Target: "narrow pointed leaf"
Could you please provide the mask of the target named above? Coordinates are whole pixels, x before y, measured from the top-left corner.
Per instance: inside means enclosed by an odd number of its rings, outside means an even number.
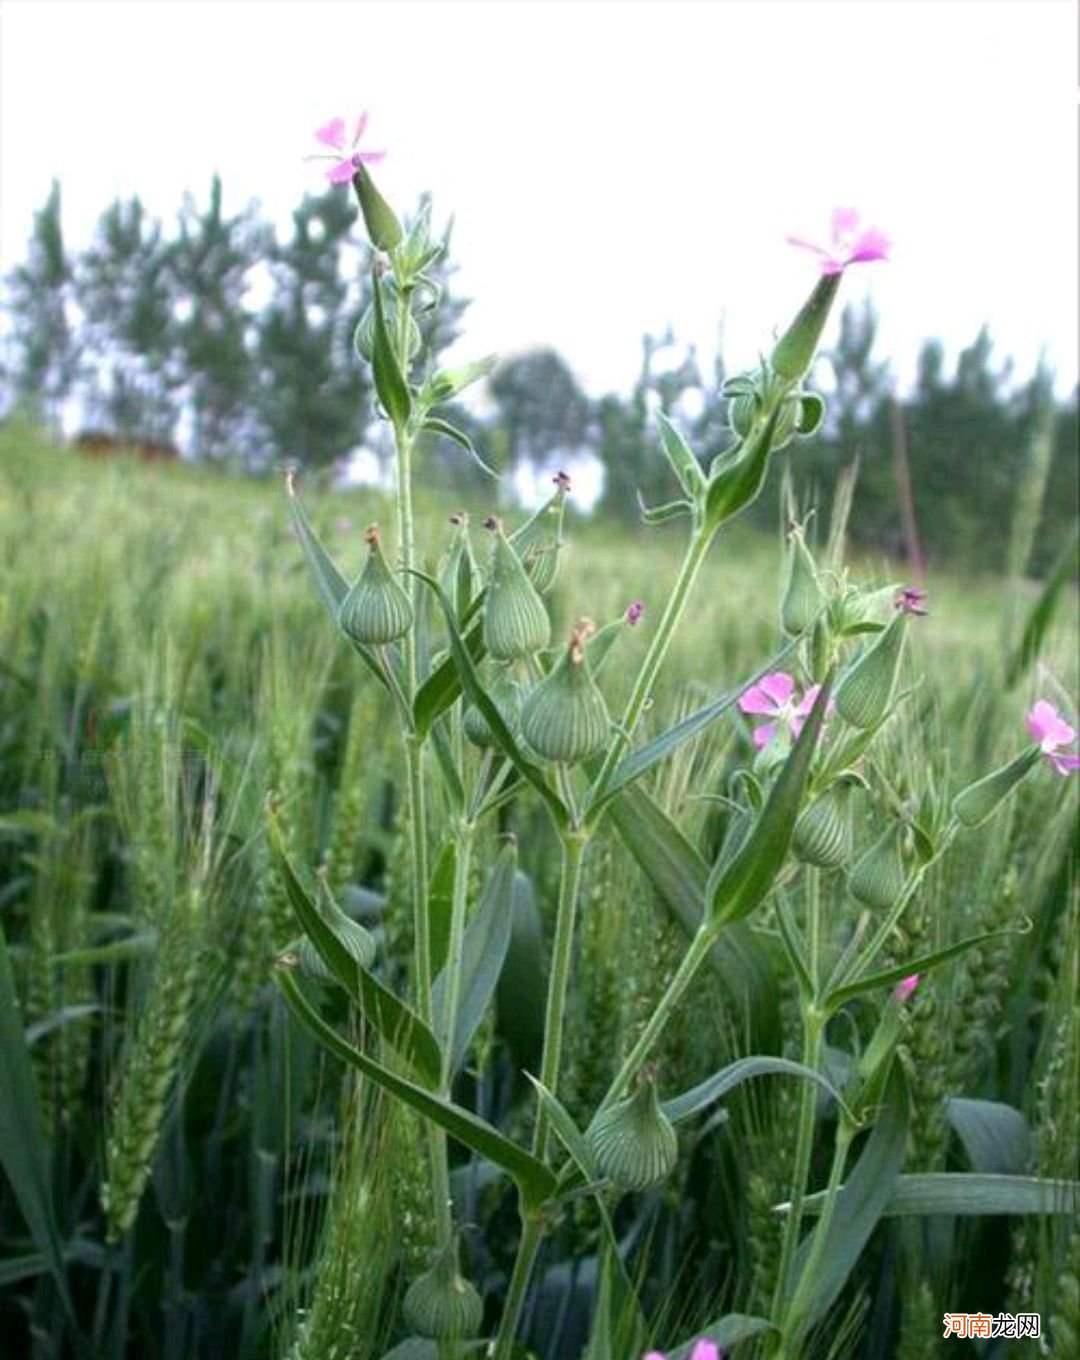
[[[497,983],[508,949],[513,921],[513,894],[517,855],[516,844],[510,843],[500,852],[464,934],[459,1005],[449,1045],[453,1072],[460,1069],[470,1043],[486,1012]],[[436,1015],[442,1014],[445,1004],[446,979],[444,974],[436,978],[433,988],[433,1008]]]
[[[767,1075],[791,1076],[813,1082],[834,1099],[839,1107],[844,1108],[844,1101],[838,1090],[820,1073],[800,1063],[782,1058],[766,1056],[753,1056],[735,1061],[693,1088],[679,1096],[663,1102],[662,1109],[672,1123],[681,1122],[699,1113],[724,1095],[748,1080]]]
[[[311,1006],[290,969],[278,969],[278,982],[293,1014],[326,1049],[361,1072],[375,1084],[403,1101],[465,1146],[498,1166],[515,1180],[526,1206],[537,1207],[550,1197],[556,1186],[554,1174],[541,1162],[470,1111],[437,1096],[387,1068],[343,1039]]]
[[[707,479],[699,461],[681,433],[664,413],[659,412],[658,423],[663,451],[679,482],[688,496],[695,497],[706,485]]]
[[[428,893],[428,913],[431,967],[432,975],[437,975],[445,964],[449,939],[456,860],[456,846],[451,839],[443,848],[431,874]]]
[[[500,480],[500,475],[481,458],[472,441],[466,433],[441,417],[427,416],[420,425],[422,430],[448,439],[466,451],[485,474],[495,480]]]
[[[599,1182],[601,1176],[594,1157],[583,1134],[565,1107],[539,1079],[526,1072],[526,1077],[536,1092],[540,1108],[546,1113],[551,1127],[569,1154],[579,1175],[574,1177],[575,1182],[581,1179],[587,1182]]]
[[[1022,1175],[1031,1168],[1034,1151],[1031,1132],[1022,1113],[1013,1107],[997,1101],[955,1097],[948,1097],[945,1103],[946,1117],[963,1145],[973,1170],[979,1173],[1013,1175]]]
[[[703,1329],[696,1337],[675,1348],[670,1354],[670,1360],[691,1360],[697,1340],[707,1339],[716,1343],[726,1353],[737,1345],[754,1337],[777,1329],[769,1319],[757,1316],[733,1313],[729,1314]]]
[[[459,669],[450,655],[436,667],[417,690],[413,705],[414,720],[418,736],[421,740],[430,732],[440,716],[450,708],[462,693]],[[478,621],[464,634],[464,643],[474,664],[479,664],[486,654],[483,637],[482,623]]]
[[[374,327],[372,357],[373,376],[379,401],[395,428],[403,431],[411,414],[412,400],[388,332],[381,279],[376,269],[373,274]]]
[[[898,1176],[881,1211],[883,1217],[913,1216],[1054,1215],[1075,1216],[1080,1210],[1080,1181],[1057,1180],[1039,1177],[972,1173],[921,1173]],[[825,1198],[823,1191],[804,1200],[804,1211],[809,1214],[820,1214]]]
[[[693,507],[689,501],[681,499],[651,507],[646,504],[638,491],[637,496],[640,516],[643,522],[648,525],[658,525],[692,513]]]

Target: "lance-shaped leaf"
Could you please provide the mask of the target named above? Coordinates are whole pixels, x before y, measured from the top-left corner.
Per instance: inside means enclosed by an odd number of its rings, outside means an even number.
[[[497,1025],[507,1042],[516,1069],[527,1070],[539,1066],[542,1054],[545,1004],[548,990],[542,924],[530,878],[519,870],[514,878],[511,936],[496,991]]]
[[[1080,1181],[1023,1176],[971,1173],[919,1173],[898,1176],[881,1211],[882,1217],[937,1215],[960,1216],[1002,1215],[1075,1216],[1080,1210]],[[826,1195],[822,1192],[804,1199],[804,1213],[821,1214]]]
[[[462,690],[459,668],[451,655],[447,657],[434,669],[417,690],[413,705],[414,721],[418,737],[422,740],[432,729],[439,717],[450,708],[460,695]],[[483,637],[482,622],[478,621],[464,635],[464,644],[475,666],[487,655]]]
[[[535,1090],[540,1108],[546,1114],[549,1124],[570,1155],[573,1174],[560,1177],[560,1185],[563,1190],[572,1184],[599,1182],[602,1178],[594,1156],[583,1133],[577,1126],[572,1116],[565,1107],[543,1082],[526,1071],[525,1076]]]
[[[706,496],[706,522],[714,529],[731,519],[755,500],[763,487],[767,473],[771,449],[782,407],[778,404],[765,426],[752,432],[748,440],[730,461],[724,461],[718,466],[715,460],[710,472]]]
[[[695,499],[707,484],[707,479],[699,461],[683,436],[664,413],[660,412],[657,417],[663,450],[671,467],[687,496]]]
[[[511,841],[499,854],[463,937],[459,1002],[456,1016],[452,1018],[451,1036],[448,1041],[453,1072],[459,1070],[472,1039],[484,1016],[497,984],[509,944],[513,921],[513,891],[517,857],[516,844]],[[434,982],[432,996],[434,1014],[442,1015],[446,1001],[446,976],[444,972]]]
[[[357,962],[337,936],[326,918],[299,880],[286,852],[276,818],[269,818],[269,838],[271,851],[285,887],[288,898],[303,928],[322,959],[380,1034],[429,1086],[436,1087],[440,1078],[442,1051],[431,1030],[415,1012]]]
[[[453,890],[457,855],[454,840],[449,840],[443,847],[431,873],[429,884],[427,913],[429,924],[430,957],[432,974],[437,975],[445,964],[450,931]]]
[[[948,1097],[944,1103],[948,1122],[957,1134],[976,1173],[1020,1175],[1031,1169],[1033,1150],[1031,1132],[1022,1113],[1013,1107],[997,1101],[954,1097]]]
[[[740,920],[756,908],[768,893],[786,857],[799,812],[817,742],[824,720],[832,686],[831,672],[822,687],[798,738],[749,834],[729,860],[718,862],[711,875],[707,890],[706,913],[714,924]]]
[[[472,441],[466,433],[443,418],[427,415],[421,423],[421,430],[449,439],[467,452],[486,475],[496,480],[500,480],[500,475],[481,458]]]
[[[548,782],[540,768],[526,757],[480,679],[474,662],[460,632],[451,603],[437,581],[425,573],[417,571],[416,575],[435,593],[445,616],[451,649],[463,690],[470,701],[484,717],[496,743],[526,781],[532,785],[542,797],[557,827],[561,829],[568,824],[568,813],[561,799]]]
[[[802,1334],[824,1316],[831,1307],[857,1263],[894,1190],[904,1156],[909,1120],[909,1091],[900,1063],[892,1064],[884,1107],[851,1173],[840,1192],[832,1219],[818,1226],[800,1246],[796,1256],[796,1282],[786,1319],[784,1332]],[[815,1240],[823,1227],[827,1230],[824,1242],[817,1244]],[[806,1270],[812,1252],[816,1268]]]
[[[662,524],[685,515],[692,514],[693,506],[689,500],[679,499],[656,506],[647,506],[639,491],[636,494],[641,518],[644,523],[650,525]]]
[[[524,1206],[529,1209],[537,1208],[549,1198],[556,1188],[556,1177],[545,1165],[481,1118],[448,1100],[444,1100],[384,1066],[343,1039],[310,1005],[291,969],[278,969],[278,982],[293,1013],[323,1047],[361,1072],[379,1087],[403,1101],[465,1146],[498,1166],[514,1179],[519,1188]]]
[[[750,1056],[730,1064],[685,1093],[662,1103],[662,1109],[672,1123],[681,1122],[704,1110],[711,1104],[746,1081],[762,1076],[773,1075],[792,1076],[815,1083],[834,1100],[841,1109],[846,1109],[840,1092],[821,1073],[798,1062],[770,1056]]]
[[[1031,924],[1028,920],[1024,927],[978,933],[943,948],[910,960],[905,963],[859,979],[831,990],[825,999],[824,1008],[827,1014],[831,1014],[851,1000],[867,992],[893,985],[914,974],[925,974],[953,958],[990,939],[1011,935],[1022,935],[1030,932]]]
[[[379,401],[393,425],[400,431],[404,429],[411,413],[412,401],[408,386],[403,375],[388,332],[381,280],[377,268],[373,273],[374,329],[372,351],[372,364],[374,381]]]
[[[706,1339],[715,1342],[725,1354],[737,1345],[754,1337],[777,1329],[769,1319],[752,1315],[731,1313],[703,1329],[695,1338],[680,1345],[670,1352],[670,1360],[692,1360],[694,1348],[699,1340]]]

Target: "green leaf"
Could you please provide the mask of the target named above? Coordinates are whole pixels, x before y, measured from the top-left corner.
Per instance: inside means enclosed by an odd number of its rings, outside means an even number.
[[[582,1360],[620,1360],[641,1354],[647,1335],[647,1330],[634,1287],[627,1274],[609,1216],[601,1201],[596,1200],[602,1222],[601,1263],[599,1287],[589,1343]]]
[[[411,413],[412,403],[410,394],[388,333],[381,281],[377,268],[372,273],[373,286],[374,326],[372,354],[372,369],[378,400],[397,431],[403,431]]]
[[[685,499],[679,499],[656,506],[647,506],[638,491],[637,498],[640,516],[643,522],[648,525],[658,525],[689,514],[693,513],[693,505]]]
[[[459,1071],[471,1041],[485,1014],[499,978],[509,945],[513,919],[513,891],[517,857],[516,843],[510,842],[500,852],[464,934],[459,1003],[450,1046],[452,1070]],[[432,996],[434,1014],[442,1015],[445,1005],[445,974],[435,979]]]
[[[1076,578],[1077,556],[1080,545],[1080,524],[1074,524],[1073,534],[1060,553],[1026,622],[1020,642],[1006,669],[1006,686],[1011,689],[1023,678],[1039,655],[1043,641],[1050,627],[1060,598],[1067,584]]]
[[[445,964],[449,939],[456,860],[456,845],[451,839],[443,846],[430,877],[427,908],[429,927],[430,953],[432,975],[437,976]]]
[[[309,1004],[290,969],[278,969],[278,981],[286,1000],[297,1018],[326,1049],[360,1071],[382,1089],[402,1100],[465,1146],[498,1166],[513,1178],[521,1193],[524,1206],[532,1210],[545,1202],[556,1189],[556,1177],[542,1162],[504,1136],[488,1123],[469,1111],[437,1096],[387,1068],[343,1039]]]
[[[148,956],[156,949],[159,937],[156,931],[146,931],[101,945],[86,947],[67,951],[53,956],[51,963],[62,966],[96,966],[127,961]]]
[[[841,1109],[845,1108],[843,1099],[838,1090],[820,1073],[800,1063],[778,1057],[752,1056],[733,1062],[687,1092],[662,1103],[662,1109],[672,1123],[678,1123],[697,1114],[731,1090],[748,1080],[767,1075],[792,1076],[815,1083],[833,1099]]]
[[[1004,936],[1026,934],[1032,928],[1029,921],[1022,929],[1015,928],[978,933],[939,950],[920,956],[905,963],[859,979],[831,990],[823,1003],[826,1013],[831,1014],[851,1000],[867,992],[895,984],[914,974],[925,974],[987,940]]]
[[[484,717],[497,744],[524,779],[534,787],[544,800],[558,829],[566,828],[569,818],[565,806],[540,769],[524,755],[498,709],[481,682],[473,660],[461,636],[451,603],[437,581],[423,572],[415,571],[415,575],[435,593],[445,616],[451,649],[463,690],[469,699]]]
[[[706,496],[706,521],[714,530],[731,519],[755,500],[763,487],[768,468],[773,439],[782,407],[778,403],[765,427],[751,433],[747,442],[731,461],[712,462]]]
[[[945,1102],[946,1117],[963,1145],[973,1170],[978,1173],[1021,1175],[1031,1167],[1034,1152],[1031,1134],[1023,1114],[1011,1106],[996,1101],[955,1097],[948,1097]]]
[[[481,458],[472,441],[466,433],[442,418],[432,416],[428,416],[421,423],[422,430],[448,439],[469,453],[479,468],[488,476],[499,481],[501,476]]]
[[[832,1219],[818,1226],[799,1247],[796,1256],[797,1282],[786,1318],[785,1333],[805,1332],[828,1312],[855,1267],[894,1190],[903,1161],[909,1122],[909,1092],[900,1063],[893,1063],[887,1087],[885,1106],[839,1194]],[[818,1247],[814,1244],[822,1227],[826,1228],[825,1241]],[[816,1259],[816,1268],[811,1272],[806,1269],[811,1251]]]
[[[531,881],[520,869],[514,877],[512,920],[510,940],[496,990],[497,1026],[507,1041],[516,1069],[529,1070],[539,1065],[542,1055],[547,985],[543,932]]]
[[[71,1314],[61,1242],[55,1217],[47,1158],[47,1146],[42,1132],[29,1050],[24,1035],[4,931],[0,924],[0,1163],[34,1242],[56,1284],[66,1312]]]
[[[442,714],[448,710],[461,694],[461,681],[458,667],[451,655],[437,666],[418,689],[413,704],[414,721],[419,739],[424,739]],[[483,638],[482,622],[477,621],[464,636],[464,643],[474,664],[479,664],[486,654]]]
[[[573,1164],[586,1182],[599,1182],[602,1177],[585,1137],[565,1107],[549,1089],[537,1078],[526,1072],[525,1076],[535,1090],[541,1109],[546,1113],[551,1127],[570,1155]]]
[[[663,451],[681,486],[688,496],[695,497],[705,488],[707,481],[705,474],[697,458],[683,436],[664,413],[660,412],[657,417]]]
[[[479,360],[473,361],[453,370],[441,370],[432,375],[426,382],[424,395],[432,405],[448,400],[459,393],[477,380],[490,374],[498,364],[498,355],[491,354]]]
[[[803,393],[800,398],[799,412],[796,428],[798,433],[804,437],[812,435],[821,427],[826,411],[825,401],[818,394]]]
[[[812,709],[751,831],[730,860],[718,862],[710,876],[707,888],[707,913],[712,922],[718,924],[742,919],[757,907],[769,891],[786,858],[831,692],[832,678],[831,672],[822,686]]]
[[[322,912],[300,882],[286,853],[276,818],[272,814],[268,822],[271,852],[286,889],[286,893],[303,929],[324,961],[380,1034],[429,1086],[436,1087],[440,1080],[442,1056],[440,1047],[431,1030],[416,1013],[370,973],[362,968],[339,940]]]
[[[698,1340],[707,1339],[715,1342],[724,1352],[728,1352],[737,1345],[763,1333],[777,1330],[769,1319],[751,1315],[729,1314],[705,1328],[694,1338],[678,1346],[670,1352],[670,1360],[691,1360],[694,1348]]]
[[[103,1007],[94,1003],[83,1003],[65,1006],[52,1011],[26,1028],[25,1037],[27,1045],[31,1046],[47,1035],[76,1022],[101,1013]]]
[[[881,1212],[884,1217],[936,1215],[959,1216],[1004,1215],[1075,1216],[1080,1210],[1080,1182],[1025,1176],[967,1173],[923,1173],[902,1175],[896,1179]],[[804,1200],[804,1211],[813,1214],[821,1213],[825,1193],[819,1193]]]

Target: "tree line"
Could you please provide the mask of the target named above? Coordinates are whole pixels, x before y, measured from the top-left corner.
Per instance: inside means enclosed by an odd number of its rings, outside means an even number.
[[[83,427],[132,444],[182,444],[188,456],[255,473],[290,462],[325,468],[380,437],[368,371],[352,353],[355,332],[371,301],[354,199],[333,189],[305,196],[284,232],[263,221],[255,204],[227,214],[217,176],[204,204],[187,194],[170,231],[135,198],[114,201],[103,213],[89,247],[75,254],[65,243],[59,184],[36,215],[26,259],[6,279],[7,332],[0,376],[0,403],[55,425],[73,403]],[[1009,360],[999,360],[984,328],[948,370],[939,340],[922,343],[914,386],[901,397],[888,364],[875,357],[876,317],[869,307],[848,306],[818,372],[829,395],[829,417],[817,437],[796,446],[798,480],[820,505],[829,502],[843,469],[859,461],[853,529],[857,546],[979,568],[1045,571],[1072,530],[1077,504],[1077,401],[1055,402],[1051,374],[1041,365],[1028,381],[1016,383]],[[670,500],[666,466],[656,451],[656,413],[676,418],[705,464],[728,442],[722,353],[705,370],[693,349],[670,333],[643,336],[639,374],[630,392],[587,396],[566,360],[553,349],[538,349],[507,360],[488,378],[488,414],[462,408],[453,414],[485,462],[504,472],[549,468],[592,454],[604,467],[601,512],[634,521],[641,505]],[[444,303],[429,314],[426,352],[435,359],[455,341],[467,301],[455,293],[448,231],[443,257],[434,270]],[[480,473],[456,446],[435,439],[426,451],[431,482],[464,491]],[[1008,525],[1018,501],[1038,526],[1030,563],[1010,563]],[[762,523],[776,523],[776,496],[754,507]]]

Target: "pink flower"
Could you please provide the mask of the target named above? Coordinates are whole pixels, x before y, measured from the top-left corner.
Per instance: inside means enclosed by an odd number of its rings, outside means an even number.
[[[1070,753],[1061,753],[1060,748],[1071,745],[1076,737],[1076,730],[1062,718],[1051,704],[1044,700],[1038,700],[1027,715],[1027,724],[1029,732],[1056,771],[1063,776],[1080,768],[1080,756]]]
[[[630,626],[634,626],[640,621],[644,614],[645,610],[644,604],[640,601],[633,601],[627,608],[625,612],[625,620]]]
[[[811,686],[800,700],[796,701],[796,682],[789,674],[777,672],[765,677],[758,683],[750,687],[739,699],[739,708],[743,713],[768,716],[774,720],[754,729],[753,738],[754,746],[761,750],[772,741],[781,725],[789,729],[793,738],[797,738],[804,722],[817,697],[820,686]]]
[[[724,1353],[716,1343],[703,1337],[695,1345],[689,1360],[724,1360]],[[666,1360],[665,1356],[655,1351],[649,1351],[642,1360]]]
[[[919,975],[915,974],[907,977],[897,984],[893,992],[893,997],[896,1002],[903,1003],[912,995],[919,983]]]
[[[925,591],[910,586],[900,589],[893,604],[898,611],[919,616],[926,616],[928,611],[925,607],[927,596]]]
[[[821,272],[826,275],[840,274],[849,264],[887,259],[891,246],[889,240],[875,228],[860,229],[857,210],[838,208],[832,213],[831,228],[831,250],[794,236],[786,237],[789,243],[812,252],[819,257]]]
[[[359,150],[358,145],[367,124],[368,115],[366,111],[358,117],[352,140],[348,142],[345,119],[338,116],[314,132],[317,140],[332,151],[333,155],[326,157],[321,155],[316,158],[331,159],[337,162],[326,173],[329,181],[334,184],[344,184],[350,182],[360,165],[377,163],[385,153]]]

